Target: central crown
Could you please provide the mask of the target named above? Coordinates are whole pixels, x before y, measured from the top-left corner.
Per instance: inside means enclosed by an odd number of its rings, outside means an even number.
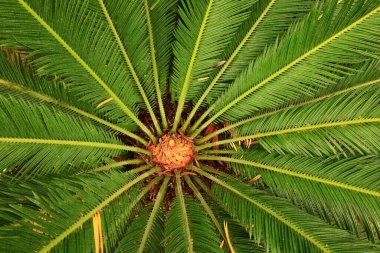
[[[158,144],[154,145],[149,145],[148,149],[152,151],[152,161],[156,164],[161,166],[166,170],[172,170],[184,168],[192,162],[194,158],[193,148],[194,146],[193,141],[189,138],[185,136],[176,134],[167,134],[160,138]]]

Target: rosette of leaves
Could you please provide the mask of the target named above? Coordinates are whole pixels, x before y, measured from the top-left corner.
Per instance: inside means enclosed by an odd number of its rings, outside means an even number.
[[[378,0],[49,0],[0,0],[0,252],[336,252],[380,252],[380,77],[379,70],[380,42],[380,4]]]

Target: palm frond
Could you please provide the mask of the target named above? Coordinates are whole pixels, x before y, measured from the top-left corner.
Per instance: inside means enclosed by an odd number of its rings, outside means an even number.
[[[183,194],[181,186],[177,184],[177,195],[174,199],[171,209],[168,214],[168,219],[166,222],[166,233],[164,243],[165,252],[217,252],[221,241],[211,221],[203,210],[200,204],[189,196]]]
[[[161,243],[163,239],[164,235],[164,230],[163,215],[162,202],[165,195],[168,184],[170,178],[166,177],[157,195],[156,200],[153,206],[151,205],[147,206],[138,216],[133,222],[127,232],[116,251],[117,252],[156,252],[160,251]]]
[[[31,68],[21,61],[22,60],[19,55],[8,52],[5,54],[0,54],[0,89],[2,96],[8,94],[14,97],[21,97],[26,100],[35,100],[39,103],[46,103],[55,108],[72,112],[82,117],[88,119],[133,138],[146,145],[147,143],[144,139],[129,131],[126,129],[133,129],[132,126],[124,127],[118,126],[124,123],[121,122],[114,122],[108,121],[106,113],[104,114],[96,111],[96,109],[89,104],[76,98],[76,94],[72,94],[68,89],[66,84],[62,82],[51,81],[46,78],[41,78],[34,75]]]
[[[65,240],[54,248],[50,250],[50,252],[55,253],[61,253],[66,251],[79,252],[89,252],[91,251],[96,252],[96,247],[94,243],[95,239],[95,235],[93,231],[93,222],[89,221],[82,225],[82,230],[73,232],[73,233],[68,236],[66,240]],[[75,242],[82,242],[81,244],[77,243]],[[38,228],[36,232],[39,232]],[[38,240],[38,238],[34,239]],[[24,251],[27,252],[29,251]]]
[[[286,118],[281,118],[283,119],[280,124],[285,128],[291,124],[300,126],[305,125],[313,125],[324,122],[324,123],[338,121],[343,121],[348,119],[363,118],[375,118],[379,116],[380,112],[378,105],[379,101],[378,94],[380,82],[373,85],[350,91],[344,94],[329,98],[316,104],[307,105],[302,107],[285,111],[268,116],[236,129],[238,133],[244,135],[256,132],[255,130],[256,124],[260,124],[263,120],[270,125],[267,128],[263,127],[261,131],[265,132],[273,126],[273,123],[269,123],[271,119],[277,118],[277,120],[286,113]],[[355,106],[350,108],[347,104]],[[295,122],[299,119],[299,124]]]
[[[127,165],[138,165],[143,164],[146,162],[142,159],[132,159],[119,162],[114,161],[113,159],[108,159],[110,160],[105,162],[108,164],[92,169],[93,172],[104,171],[112,169],[119,168],[123,167]],[[149,167],[151,167],[150,165]]]
[[[380,32],[380,0],[51,0],[0,0],[0,252],[91,252],[95,253],[128,252],[284,252],[333,253],[380,252]]]
[[[212,71],[214,65],[221,61],[221,54],[226,46],[230,41],[240,22],[244,20],[247,16],[245,13],[251,1],[243,0],[244,1],[215,0],[204,0],[196,1],[182,0],[180,5],[179,16],[180,20],[175,34],[174,53],[174,69],[170,88],[173,99],[178,100],[178,106],[174,122],[173,130],[175,131],[179,123],[182,111],[184,106],[187,101],[195,101],[202,91],[202,81],[199,80],[208,76]]]
[[[269,190],[280,196],[290,199],[299,207],[314,215],[318,215],[329,222],[336,223],[340,228],[347,229],[359,235],[363,226],[370,240],[373,240],[379,236],[380,228],[377,223],[380,218],[376,210],[380,209],[380,185],[378,181],[379,175],[379,158],[370,156],[341,159],[339,160],[335,157],[324,159],[316,157],[308,158],[301,156],[271,154],[257,151],[244,153],[239,158],[239,160],[243,159],[254,163],[245,165],[234,163],[230,164],[232,169],[237,173],[249,179],[261,174],[261,177],[269,187]],[[288,175],[270,169],[268,168],[285,170],[290,173],[294,172],[304,176],[304,178]],[[313,177],[319,178],[319,182],[310,180]],[[376,196],[364,193],[366,192],[378,193]]]
[[[156,81],[156,90],[154,88],[151,68],[153,64],[149,59],[149,44],[146,39],[149,29],[149,35],[151,35],[150,18],[149,12],[146,1],[109,1],[99,0],[98,2],[102,12],[107,22],[108,26],[116,40],[116,41],[126,63],[129,73],[140,93],[147,109],[151,117],[158,134],[163,134],[152,108],[151,104],[157,102],[157,94],[155,91],[160,92],[159,85]],[[144,13],[148,14],[144,18]],[[133,33],[133,37],[129,36]]]
[[[211,105],[216,100],[236,77],[248,67],[250,63],[263,53],[264,49],[268,47],[271,43],[275,43],[276,39],[286,32],[292,23],[308,13],[313,1],[300,1],[264,0],[253,2],[252,5],[249,18],[242,23],[234,36],[233,40],[227,47],[221,56],[225,61],[222,67],[210,76],[205,89],[186,121],[183,127],[187,127],[197,110],[203,104]]]
[[[302,1],[298,0],[294,1],[278,0],[262,0],[254,3],[250,9],[250,17],[242,23],[234,36],[234,40],[230,43],[224,53],[226,59],[231,59],[231,63],[225,70],[220,80],[220,85],[231,83],[253,61],[264,52],[265,48],[269,47],[271,42],[273,43],[286,32],[293,23],[309,13],[312,6],[315,2],[314,0],[308,1]],[[218,85],[216,85],[211,97],[215,98],[220,95]]]
[[[373,61],[368,61],[363,64],[358,70],[358,71],[353,74],[341,79],[335,84],[330,85],[326,88],[322,88],[316,92],[316,98],[319,97],[326,98],[337,95],[340,93],[344,93],[348,92],[352,90],[360,89],[368,86],[377,85],[380,81],[380,75],[379,71],[380,65],[380,60],[371,60]],[[305,102],[303,98],[299,101]]]
[[[92,103],[94,107],[104,101],[111,98],[113,100],[101,108],[108,111],[108,116],[117,119],[124,119],[129,125],[133,123],[138,125],[151,139],[155,139],[151,133],[136,116],[139,97],[133,85],[125,85],[125,80],[129,80],[129,73],[124,67],[117,43],[113,39],[113,35],[107,28],[107,24],[103,19],[99,19],[98,13],[89,9],[87,2],[68,0],[58,2],[52,1],[39,2],[22,0],[15,2],[3,0],[0,4],[2,11],[0,17],[2,33],[0,44],[17,47],[28,45],[27,50],[31,50],[35,56],[40,56],[32,62],[41,74],[51,76],[59,76],[69,83],[72,92],[76,92],[80,98]],[[11,21],[16,17],[11,13],[17,13],[17,23]]]
[[[161,130],[153,110],[158,101],[161,117],[164,128],[168,128],[163,102],[162,94],[166,94],[166,84],[168,77],[169,62],[171,58],[171,44],[175,18],[174,11],[176,1],[160,1],[151,9],[153,4],[151,0],[137,1],[98,1],[102,12],[105,16],[108,24],[116,40],[133,80],[136,84],[155,125],[157,131],[161,135]]]
[[[204,210],[212,221],[214,225],[218,231],[220,236],[222,237],[224,241],[228,241],[227,240],[225,233],[222,228],[220,223],[212,210],[209,205],[204,198],[201,193],[194,184],[188,175],[185,175],[184,178],[188,186],[190,187],[194,194],[201,204]]]
[[[122,195],[107,206],[101,213],[102,214],[104,243],[106,252],[115,252],[119,248],[121,243],[130,224],[134,217],[134,213],[140,213],[143,208],[141,199],[148,193],[151,188],[161,180],[161,178],[157,177],[148,184],[142,189],[139,187],[140,183],[135,186],[138,190],[134,195],[133,187],[128,193]],[[128,203],[127,205],[124,203]]]
[[[298,209],[286,201],[264,193],[236,180],[224,178],[220,179],[198,169],[195,170],[215,182],[212,189],[220,201],[226,205],[231,215],[239,219],[241,223],[247,225],[249,230],[255,237],[259,241],[263,239],[268,250],[279,251],[302,251],[302,249],[307,248],[309,252],[350,252],[354,251],[367,252],[373,252],[380,248],[374,244],[370,244],[364,241],[357,240],[348,233],[325,223],[321,220]],[[278,237],[283,238],[280,242]]]
[[[181,184],[180,176],[178,171],[176,171],[176,197],[173,201],[173,206],[168,216],[166,231],[166,236],[165,241],[169,240],[168,244],[165,246],[166,252],[177,251],[181,249],[180,251],[186,251],[190,253],[194,253],[194,244],[191,232],[190,231],[190,224],[188,215],[188,211],[185,200]],[[180,240],[184,241],[181,243],[178,241]],[[179,221],[181,225],[177,223]]]
[[[0,231],[1,250],[7,250],[12,249],[17,252],[28,252],[32,251],[47,252],[57,246],[69,236],[79,229],[91,219],[95,213],[100,212],[112,202],[121,196],[129,189],[140,181],[158,170],[152,170],[137,177],[133,175],[116,172],[104,174],[89,174],[80,178],[63,178],[51,179],[48,184],[46,182],[36,181],[24,184],[23,189],[29,190],[31,196],[26,198],[32,203],[28,205],[21,205],[13,204],[1,209],[1,216],[7,218],[13,225],[2,227]],[[8,191],[12,194],[18,191],[15,187],[20,189],[20,185],[15,186],[5,185],[3,190]],[[26,240],[29,244],[24,244]],[[25,198],[22,194],[20,197]]]
[[[115,251],[116,253],[129,252],[138,252],[139,247],[145,230],[151,214],[152,212],[152,205],[149,205],[141,211],[135,219],[131,223],[126,233],[126,236],[122,240],[119,247]],[[149,241],[144,242],[147,243],[145,252],[159,252],[161,247],[160,243],[163,238],[164,234],[164,225],[162,220],[162,210],[157,210],[160,212],[156,213],[161,217],[158,217],[152,221],[151,225]]]
[[[234,249],[237,252],[257,252],[257,253],[261,252],[265,252],[265,248],[254,241],[243,226],[243,225],[234,219],[228,214],[226,206],[219,202],[214,193],[205,185],[203,181],[196,177],[194,179],[203,190],[207,193],[206,200],[213,212],[216,216],[218,220],[227,222],[230,233],[230,239]],[[228,250],[225,251],[229,252]]]
[[[226,212],[222,212],[220,208],[219,208],[216,204],[214,209],[217,214],[219,219],[225,221],[227,225],[228,223],[228,228],[230,236],[231,243],[233,248],[236,252],[247,253],[253,252],[258,253],[262,253],[266,252],[264,247],[257,244],[254,240],[250,239],[249,235],[242,226],[242,225],[237,222],[236,220],[232,219],[230,215]]]
[[[340,188],[353,191],[353,192],[366,194],[373,197],[380,197],[380,193],[376,190],[366,187],[359,187],[354,184],[350,184],[346,183],[338,182],[330,178],[323,177],[319,175],[305,174],[305,172],[300,172],[289,170],[289,168],[281,168],[260,163],[245,160],[240,158],[240,159],[224,157],[212,156],[197,156],[197,159],[201,160],[218,161],[222,161],[229,162],[251,166],[282,174],[306,180],[310,180],[311,182],[315,182],[324,184]]]
[[[164,0],[160,1],[146,0],[145,5],[147,19],[152,60],[153,72],[156,88],[157,95],[163,128],[166,130],[169,128],[163,103],[165,100],[168,85],[167,84],[169,77],[169,72],[171,65],[171,61],[173,54],[172,47],[174,30],[176,18],[177,0]]]
[[[360,124],[365,124],[348,127],[338,127],[317,130],[309,133],[291,133],[285,136],[280,135],[271,137],[265,137],[260,140],[260,145],[261,145],[270,152],[275,151],[282,153],[286,153],[299,154],[307,156],[323,156],[337,154],[344,156],[362,154],[362,155],[371,154],[379,154],[379,145],[378,141],[380,137],[379,134],[380,120],[369,122],[369,124],[358,122]],[[310,143],[313,143],[314,147],[310,147]]]
[[[0,145],[3,156],[0,160],[1,168],[9,171],[13,169],[17,169],[21,176],[31,176],[61,173],[73,172],[83,166],[94,166],[101,163],[103,159],[107,157],[120,156],[122,151],[133,150],[137,151],[140,148],[125,146],[109,132],[79,118],[75,118],[63,112],[48,108],[47,105],[31,103],[22,99],[6,98],[0,95],[0,120],[2,123],[0,126]]]
[[[283,144],[283,150],[291,150],[295,153],[299,153],[303,152],[309,155],[328,155],[332,153],[371,154],[379,154],[380,148],[378,144],[380,140],[379,132],[380,122],[376,121],[368,124],[356,124],[352,127],[350,123],[356,120],[373,119],[380,118],[380,112],[379,85],[372,85],[374,86],[357,90],[338,96],[334,98],[330,98],[313,105],[307,105],[303,107],[276,114],[256,121],[237,129],[237,133],[244,135],[249,135],[257,131],[256,126],[260,125],[260,131],[268,134],[266,138],[259,139],[259,143],[269,150],[275,150],[279,146],[276,142]],[[271,132],[294,129],[298,129],[302,132],[301,127],[310,126],[309,132],[300,134],[295,131],[286,131],[291,135],[270,138],[269,132]],[[343,127],[333,128],[324,128],[318,127],[324,124],[336,122],[347,122]],[[274,120],[278,126],[281,121],[281,128],[276,127],[272,129]],[[314,142],[313,147],[304,144]],[[297,139],[297,143],[293,141]]]
[[[233,97],[241,99],[247,98],[244,103],[250,107],[242,114],[244,115],[267,108],[273,108],[286,101],[303,96],[312,96],[318,88],[333,84],[343,76],[352,73],[349,64],[354,64],[367,59],[371,56],[376,57],[378,50],[376,43],[378,33],[371,34],[379,19],[377,4],[371,9],[367,6],[376,4],[368,1],[363,5],[353,1],[336,13],[334,1],[330,1],[333,3],[323,9],[312,13],[304,22],[295,26],[286,37],[281,40],[280,44],[267,51],[262,58],[258,59],[247,73],[238,78],[228,91],[228,98]],[[237,103],[233,110],[229,111],[225,117],[231,122],[243,115],[236,114],[241,108]],[[354,19],[347,20],[346,15],[356,11]],[[345,47],[347,43],[358,45],[355,50]],[[269,73],[276,73],[265,79],[267,69]],[[251,102],[259,97],[256,107]],[[258,72],[254,65],[265,69]],[[215,111],[223,110],[217,104]],[[279,62],[272,58],[275,53]],[[300,42],[306,48],[299,48]],[[301,37],[305,42],[298,41]],[[269,95],[268,91],[273,94],[277,96]],[[265,64],[268,64],[268,68],[264,68]],[[229,104],[225,100],[224,105]],[[369,46],[373,51],[368,50]],[[284,63],[284,68],[280,66]]]
[[[297,101],[292,102],[277,108],[274,110],[269,110],[263,113],[258,113],[253,116],[241,121],[239,121],[233,124],[229,124],[226,126],[200,139],[197,143],[203,143],[215,136],[230,130],[233,131],[238,127],[249,124],[259,119],[264,118],[277,113],[289,110],[295,108],[299,108],[306,105],[316,104],[326,99],[334,97],[345,94],[349,92],[357,90],[362,89],[369,86],[378,86],[380,82],[379,61],[371,61],[364,64],[361,68],[358,73],[348,76],[342,79],[334,85],[332,85],[325,89],[321,89],[314,97]]]
[[[258,139],[259,144],[271,151],[276,150],[280,152],[289,151],[293,153],[299,153],[309,155],[326,155],[339,153],[356,154],[378,154],[380,150],[379,141],[380,114],[379,85],[377,84],[351,91],[334,97],[328,98],[315,104],[309,104],[284,111],[280,110],[276,113],[261,118],[237,128],[235,134],[239,137],[228,140],[212,143],[215,145],[248,139]],[[317,145],[308,145],[312,142]]]
[[[378,47],[379,34],[375,30],[380,17],[378,4],[374,1],[367,1],[363,4],[353,0],[346,2],[340,9],[338,1],[332,1],[316,6],[307,17],[294,25],[278,44],[271,47],[262,55],[242,74],[210,109],[207,113],[211,112],[213,116],[196,131],[195,135],[219,117],[230,122],[235,122],[261,110],[278,107],[286,101],[296,100],[303,96],[312,97],[320,87],[327,87],[360,68],[361,63],[372,58],[378,58],[379,45]]]
[[[149,0],[150,12],[153,34],[154,42],[156,46],[155,47],[157,65],[160,84],[162,94],[166,94],[168,87],[168,82],[170,73],[171,61],[173,56],[173,52],[172,48],[174,39],[174,33],[176,22],[177,16],[178,0]]]

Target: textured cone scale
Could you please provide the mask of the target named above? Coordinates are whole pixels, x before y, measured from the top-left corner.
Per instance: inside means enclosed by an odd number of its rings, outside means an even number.
[[[160,138],[158,145],[151,145],[147,148],[152,151],[152,161],[167,170],[173,170],[177,169],[184,168],[190,163],[191,163],[194,157],[193,150],[194,144],[190,139],[180,135],[172,134],[168,134]]]

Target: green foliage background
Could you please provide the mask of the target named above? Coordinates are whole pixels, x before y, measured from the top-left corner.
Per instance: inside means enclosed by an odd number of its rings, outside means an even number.
[[[0,0],[0,130],[0,252],[380,252],[380,58],[380,2],[376,0],[69,0]],[[146,147],[157,143],[159,137],[170,131],[180,131],[194,139],[197,163],[170,175],[149,161],[150,152]],[[212,134],[204,130],[214,123],[219,127]],[[95,238],[100,230],[102,238]]]

